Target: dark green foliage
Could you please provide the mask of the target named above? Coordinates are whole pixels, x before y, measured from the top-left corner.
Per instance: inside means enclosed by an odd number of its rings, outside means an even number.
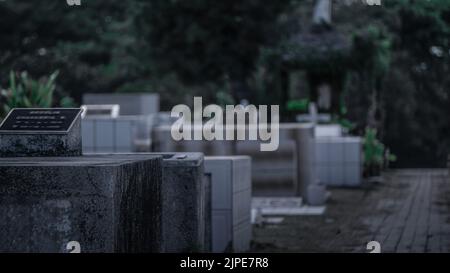
[[[43,0],[39,1],[17,0],[0,1],[0,86],[6,86],[9,70],[26,71],[32,76],[37,78],[47,75],[56,69],[60,71],[56,95],[62,97],[64,93],[70,94],[79,100],[82,92],[100,92],[113,91],[125,82],[137,77],[137,72],[140,68],[132,52],[134,38],[132,28],[133,2],[100,0],[92,1],[82,1],[82,7],[71,7],[64,1]]]
[[[56,87],[55,82],[58,76],[59,72],[57,71],[53,73],[48,77],[44,77],[39,80],[35,80],[29,77],[27,72],[18,73],[16,74],[11,70],[9,80],[9,87],[1,91],[0,95],[4,102],[3,107],[0,111],[0,116],[5,116],[12,108],[31,108],[35,107],[42,108],[48,108],[56,106],[69,107],[73,107],[73,100],[69,97],[64,97],[59,103],[55,103],[54,98],[54,92]]]
[[[379,175],[381,170],[389,164],[389,162],[393,162],[396,161],[396,156],[390,153],[383,143],[377,138],[377,129],[366,128],[364,137],[363,141],[364,161],[365,174],[369,176],[375,175]]]
[[[276,42],[275,22],[282,10],[289,5],[291,1],[264,1],[260,0],[244,1],[235,0],[221,1],[197,0],[188,1],[166,0],[154,0],[146,3],[141,15],[137,21],[144,36],[149,45],[150,54],[161,73],[175,72],[187,83],[203,83],[211,81],[223,81],[227,76],[233,79],[245,80],[254,70],[262,45]]]

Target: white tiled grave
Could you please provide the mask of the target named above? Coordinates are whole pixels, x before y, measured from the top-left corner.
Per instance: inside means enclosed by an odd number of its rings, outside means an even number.
[[[138,150],[143,151],[150,151],[151,139],[151,129],[153,120],[153,116],[120,116],[116,118],[86,117],[82,121],[82,144],[84,153],[121,153],[134,152]]]
[[[148,93],[87,93],[83,95],[83,103],[89,105],[119,104],[120,106],[120,115],[129,115],[133,116],[140,115],[150,115],[158,113],[160,104],[160,99],[158,94]]]
[[[325,212],[326,206],[312,206],[304,205],[301,198],[297,197],[252,197],[252,223],[266,222],[270,223],[273,216],[290,216],[313,215],[321,215]],[[261,220],[261,217],[266,218]]]
[[[359,186],[362,181],[362,167],[363,163],[362,154],[362,141],[360,137],[318,137],[316,140],[316,145],[315,154],[317,176],[320,182],[326,185],[333,186]]]
[[[251,159],[247,156],[218,156],[216,157],[205,157],[205,174],[211,175],[211,198],[212,220],[212,252],[222,252],[226,251],[239,252],[244,252],[249,250],[251,237]]]

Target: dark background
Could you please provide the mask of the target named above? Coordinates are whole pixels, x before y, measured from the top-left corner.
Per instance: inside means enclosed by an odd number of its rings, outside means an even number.
[[[441,167],[445,164],[450,145],[450,78],[449,74],[450,48],[450,1],[382,0],[382,6],[369,6],[361,1],[333,1],[332,23],[312,24],[314,1],[300,0],[287,1],[239,0],[216,1],[204,0],[129,0],[81,0],[81,6],[68,6],[65,0],[0,0],[0,84],[3,96],[10,85],[10,73],[27,72],[29,76],[38,79],[47,77],[55,71],[59,71],[56,83],[54,107],[63,98],[70,97],[79,105],[83,92],[155,92],[161,95],[163,110],[169,110],[175,104],[182,103],[191,104],[193,95],[202,95],[206,101],[222,104],[239,102],[244,99],[254,104],[280,104],[284,121],[293,121],[295,112],[287,106],[296,99],[317,100],[317,87],[324,82],[332,87],[332,107],[325,112],[330,112],[336,120],[350,122],[352,133],[361,135],[367,126],[377,129],[379,137],[399,159],[393,165],[399,167]]]

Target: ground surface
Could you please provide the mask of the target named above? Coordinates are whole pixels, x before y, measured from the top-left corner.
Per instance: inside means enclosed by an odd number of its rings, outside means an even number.
[[[325,214],[321,216],[296,216],[286,217],[282,223],[276,225],[254,226],[252,252],[367,252],[366,247],[369,241],[375,240],[381,243],[381,252],[450,252],[450,182],[447,170],[415,170],[392,170],[383,176],[384,181],[380,183],[368,183],[358,189],[331,189],[332,196],[328,202]]]

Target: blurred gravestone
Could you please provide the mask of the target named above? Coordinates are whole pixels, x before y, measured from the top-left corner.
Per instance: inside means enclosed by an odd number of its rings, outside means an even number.
[[[159,112],[159,95],[157,94],[138,93],[128,94],[88,94],[83,94],[83,103],[86,105],[95,105],[116,104],[120,105],[120,114],[128,116],[129,115],[148,115],[155,114]]]

